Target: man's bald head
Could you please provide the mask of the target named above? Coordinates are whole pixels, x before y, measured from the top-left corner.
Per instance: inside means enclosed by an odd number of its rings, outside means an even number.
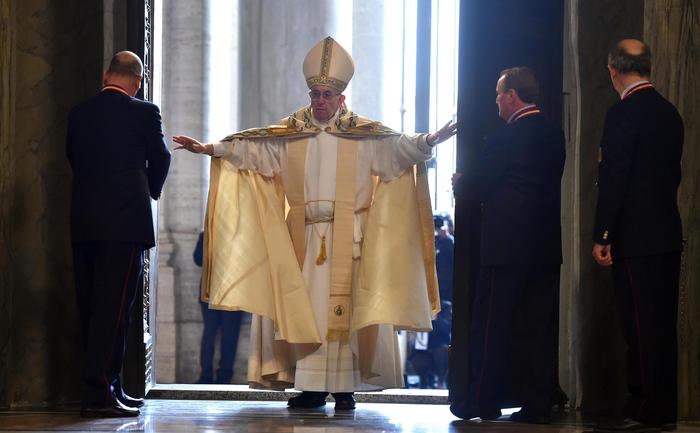
[[[649,48],[644,42],[634,39],[625,39],[620,41],[609,51],[608,58],[608,64],[615,69],[621,74],[635,74],[644,77],[649,77],[651,72],[651,53]]]
[[[139,57],[134,53],[130,51],[122,51],[117,53],[112,58],[107,73],[124,76],[129,76],[142,77],[143,73],[143,65]]]
[[[140,89],[144,71],[143,64],[140,59],[135,53],[128,51],[122,51],[115,54],[111,61],[108,70],[104,72],[103,83],[105,86],[110,85],[119,87],[129,95],[133,97]]]

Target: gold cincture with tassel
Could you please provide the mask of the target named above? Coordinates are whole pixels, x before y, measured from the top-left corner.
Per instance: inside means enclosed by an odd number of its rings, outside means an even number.
[[[321,239],[321,246],[319,254],[316,259],[316,263],[317,265],[321,265],[325,262],[327,258],[326,247],[326,237],[324,234]]]

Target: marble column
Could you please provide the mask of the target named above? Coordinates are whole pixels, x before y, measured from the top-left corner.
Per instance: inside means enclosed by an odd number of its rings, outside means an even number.
[[[382,105],[384,98],[384,52],[385,48],[382,35],[385,21],[384,11],[387,5],[380,1],[367,1],[357,0],[352,2],[352,54],[356,69],[350,88],[350,99],[348,103],[352,110],[372,119],[383,120]],[[400,123],[387,125],[394,128],[400,129]],[[392,82],[401,86],[401,80],[397,79]],[[400,44],[392,48],[400,49]],[[399,95],[397,102],[401,100]]]
[[[202,223],[203,211],[206,199],[201,189],[207,175],[206,159],[201,156],[178,151],[174,153],[161,204],[159,239],[160,243],[156,359],[156,381],[162,383],[190,383],[196,380],[198,372],[198,343],[201,332],[201,315],[198,302],[199,282],[201,271],[193,261],[192,255]],[[163,10],[163,64],[162,111],[164,132],[168,139],[173,135],[187,135],[201,139],[205,131],[204,119],[205,41],[204,35],[205,3],[182,0],[171,0]]]

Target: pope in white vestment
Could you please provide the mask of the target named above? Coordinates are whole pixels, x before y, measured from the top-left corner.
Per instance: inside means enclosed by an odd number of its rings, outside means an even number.
[[[342,92],[353,74],[352,58],[330,37],[318,43],[306,56],[304,68],[312,103],[274,126],[243,131],[207,146],[185,136],[174,137],[182,149],[214,155],[206,223],[203,296],[213,308],[253,312],[248,378],[251,386],[278,389],[295,388],[324,399],[327,393],[346,393],[403,387],[403,373],[396,333],[397,329],[430,330],[430,321],[440,308],[434,266],[433,224],[424,163],[432,154],[432,146],[454,134],[456,125],[448,124],[435,134],[403,135],[353,113],[344,106]]]

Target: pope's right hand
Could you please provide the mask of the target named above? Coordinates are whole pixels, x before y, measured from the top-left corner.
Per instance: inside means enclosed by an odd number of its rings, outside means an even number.
[[[180,145],[174,148],[177,150],[184,149],[190,152],[199,154],[204,153],[204,154],[213,155],[213,145],[207,144],[203,144],[198,141],[197,140],[187,136],[173,136],[173,141]]]

